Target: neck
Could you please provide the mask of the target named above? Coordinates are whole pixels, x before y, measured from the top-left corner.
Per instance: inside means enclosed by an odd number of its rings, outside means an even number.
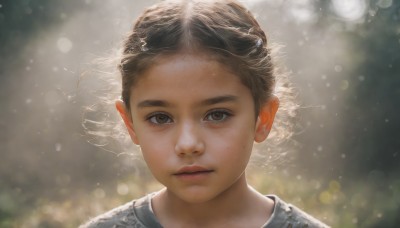
[[[265,222],[272,210],[273,203],[256,191],[251,187],[247,185],[244,173],[232,186],[212,199],[208,201],[200,203],[191,203],[184,201],[171,192],[166,189],[163,190],[153,198],[153,208],[156,215],[162,224],[166,227],[183,227],[187,226],[194,227],[209,227],[218,224],[222,224],[226,225],[231,223],[238,224],[240,219],[247,222],[254,216],[260,215],[257,218],[261,217],[262,221],[261,225]]]

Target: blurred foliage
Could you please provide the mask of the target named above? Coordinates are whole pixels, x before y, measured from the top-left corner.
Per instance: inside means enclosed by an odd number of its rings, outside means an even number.
[[[392,7],[382,10],[371,7],[370,11],[374,12],[367,17],[367,22],[359,26],[356,31],[346,34],[347,38],[353,43],[351,51],[358,53],[360,64],[354,69],[352,73],[359,76],[349,82],[356,85],[345,106],[345,111],[352,117],[347,120],[341,147],[342,151],[351,148],[343,173],[346,173],[346,185],[354,185],[355,179],[367,182],[368,186],[374,186],[366,194],[369,202],[375,202],[371,206],[377,215],[384,215],[385,219],[374,222],[374,227],[396,227],[400,222],[399,184],[400,180],[400,136],[399,132],[400,126],[399,110],[400,102],[400,2],[394,1]],[[371,216],[366,209],[356,211],[363,221],[371,221]],[[380,207],[388,212],[380,212]]]
[[[260,170],[252,170],[249,175],[249,183],[261,192],[273,192],[281,198],[308,212],[315,217],[327,223],[333,227],[394,227],[398,224],[396,220],[398,215],[396,211],[400,202],[400,181],[391,182],[390,194],[384,194],[377,191],[376,187],[365,188],[365,183],[356,183],[349,189],[344,190],[339,180],[306,180],[300,176],[294,177],[268,174]],[[55,201],[44,198],[37,199],[33,208],[25,213],[18,215],[16,219],[9,218],[1,220],[0,227],[19,227],[23,228],[34,227],[75,227],[93,217],[113,208],[161,188],[159,184],[152,179],[145,178],[138,176],[127,176],[115,185],[104,186],[100,185],[88,192],[77,191],[68,199],[61,201]]]
[[[8,58],[13,58],[18,57],[18,55],[30,39],[34,39],[35,36],[42,34],[50,28],[62,24],[67,19],[70,14],[74,14],[78,10],[86,9],[84,8],[88,6],[82,1],[78,1],[73,4],[60,0],[40,0],[36,1],[26,0],[2,0],[0,3],[0,32],[0,43],[5,45],[0,45],[0,52],[2,60],[0,62],[0,66],[6,63],[15,63],[19,62]]]
[[[316,98],[327,97],[331,100],[321,105],[326,112],[305,110],[306,117],[302,125],[309,126],[306,133],[294,136],[302,145],[297,161],[298,165],[292,170],[276,171],[272,174],[259,170],[254,170],[248,175],[251,183],[263,193],[273,193],[316,216],[334,227],[395,227],[400,221],[400,125],[398,116],[400,104],[400,1],[376,0],[366,0],[368,8],[364,17],[355,22],[343,20],[333,13],[331,1],[307,1],[314,6],[317,16],[315,23],[304,25],[284,18],[282,24],[277,20],[276,25],[284,28],[292,33],[272,34],[288,44],[288,62],[304,93],[313,98],[301,97],[311,103]],[[159,188],[146,171],[134,172],[144,169],[143,164],[134,162],[131,156],[116,156],[87,144],[82,137],[80,109],[83,101],[75,101],[62,87],[69,77],[76,84],[79,72],[71,72],[81,66],[70,67],[65,55],[54,55],[50,50],[41,50],[35,42],[43,40],[47,42],[53,32],[62,37],[66,32],[59,30],[69,22],[94,9],[105,9],[98,6],[106,3],[87,0],[77,1],[45,0],[0,0],[0,105],[0,148],[3,163],[0,167],[0,227],[74,227],[93,216]],[[107,48],[107,44],[101,43],[94,34],[100,34],[99,25],[109,28],[115,25],[108,21],[109,11],[102,11],[88,20],[79,22],[87,31],[72,28],[67,35],[77,40],[71,53],[75,55],[89,46],[93,49]],[[280,18],[288,5],[283,5],[275,14],[261,15],[263,22],[275,17]],[[132,3],[131,11],[140,11],[145,3],[141,1]],[[331,62],[329,71],[316,73],[325,62]],[[259,2],[258,10],[267,9],[271,1]],[[86,43],[79,37],[80,32],[90,37],[91,43]],[[345,41],[344,49],[335,49],[337,40]],[[58,59],[63,65],[51,65],[48,59]],[[44,100],[50,104],[35,103],[35,100]],[[58,96],[62,102],[54,102],[52,98]],[[386,3],[391,3],[390,7],[378,7]],[[121,7],[117,4],[114,10],[128,7]],[[102,33],[103,37],[115,31]],[[41,85],[42,80],[51,85]],[[317,64],[304,67],[311,62]],[[55,42],[49,45],[55,49]]]
[[[355,85],[355,89],[349,95],[349,99],[344,108],[351,118],[348,119],[343,137],[342,149],[352,148],[352,152],[347,161],[348,170],[352,178],[376,169],[387,173],[400,171],[399,161],[400,151],[399,129],[400,123],[399,113],[400,99],[400,2],[394,1],[392,7],[382,10],[371,8],[374,13],[366,18],[367,22],[360,25],[354,31],[345,33],[346,39],[350,40],[352,44],[350,52],[356,53],[359,63],[352,73],[358,77],[352,77],[350,83]],[[350,166],[358,161],[363,166]]]

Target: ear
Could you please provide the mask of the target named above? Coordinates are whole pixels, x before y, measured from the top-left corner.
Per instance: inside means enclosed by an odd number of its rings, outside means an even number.
[[[135,132],[133,128],[133,126],[132,119],[130,113],[127,108],[125,104],[122,100],[117,100],[115,103],[116,108],[121,116],[128,131],[131,138],[133,142],[134,143],[138,145],[139,143]]]
[[[271,130],[274,119],[279,106],[279,99],[274,95],[271,96],[271,97],[260,109],[256,124],[255,132],[255,136],[254,138],[255,142],[260,143],[264,141],[267,137],[269,133]]]

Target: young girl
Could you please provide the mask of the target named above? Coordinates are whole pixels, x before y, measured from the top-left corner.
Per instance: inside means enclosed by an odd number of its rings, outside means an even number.
[[[171,0],[161,2],[147,9],[139,18],[123,46],[123,55],[118,66],[122,76],[122,100],[116,101],[116,107],[122,118],[134,143],[140,146],[145,161],[154,176],[165,188],[112,210],[88,222],[85,227],[327,227],[304,212],[273,195],[262,195],[246,183],[245,171],[255,142],[263,142],[270,132],[279,104],[278,97],[274,96],[275,76],[266,36],[250,12],[235,0]]]

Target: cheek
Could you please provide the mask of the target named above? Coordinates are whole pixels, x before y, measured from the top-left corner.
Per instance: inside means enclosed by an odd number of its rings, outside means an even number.
[[[209,136],[207,148],[213,151],[218,151],[217,155],[224,157],[230,160],[247,160],[247,156],[249,158],[252,150],[254,134],[250,131],[248,127],[244,128],[231,128],[228,133],[226,129],[220,134],[209,134]]]
[[[158,158],[166,156],[165,152],[169,149],[167,149],[168,147],[159,139],[160,140],[154,139],[139,139],[140,141],[141,148],[144,159],[155,160],[154,158]]]
[[[161,183],[163,183],[162,179],[167,173],[169,169],[167,164],[168,156],[164,154],[162,154],[163,150],[162,152],[157,145],[153,144],[153,146],[149,146],[143,147],[141,149],[143,158],[148,168],[155,178]]]
[[[172,141],[169,137],[162,137],[153,133],[148,134],[142,134],[138,135],[138,137],[141,149],[142,155],[147,164],[151,170],[154,166],[155,168],[164,166],[165,163],[167,163],[173,153],[173,149],[171,145]]]
[[[249,118],[250,120],[244,121],[238,124],[236,124],[236,126],[232,128],[232,132],[230,134],[231,142],[232,144],[236,144],[236,146],[241,148],[243,149],[247,149],[251,148],[254,142],[254,137],[255,133],[254,126],[254,122],[250,121],[251,119]]]
[[[139,121],[135,121],[134,124],[136,128],[135,130],[139,145],[141,146],[142,150],[142,151],[151,152],[161,148],[165,148],[169,138],[168,134],[162,132],[158,132],[144,123]]]

